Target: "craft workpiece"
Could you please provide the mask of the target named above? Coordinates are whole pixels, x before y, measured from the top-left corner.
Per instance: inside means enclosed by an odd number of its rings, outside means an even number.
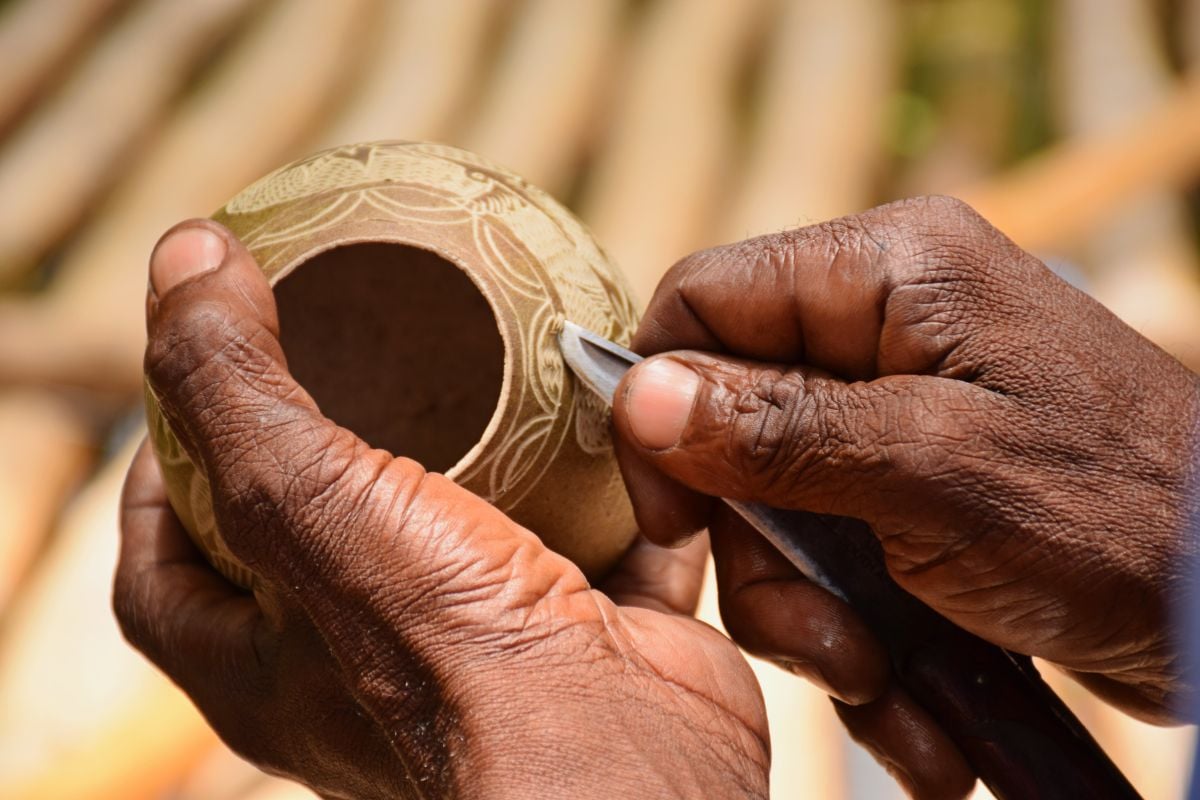
[[[609,440],[607,410],[566,369],[555,337],[566,318],[619,343],[628,344],[638,317],[626,283],[580,222],[550,196],[472,153],[436,144],[379,142],[331,148],[284,167],[249,186],[213,216],[243,241],[274,287],[288,366],[325,414],[373,445],[412,458],[488,500],[597,578],[625,551],[637,531]],[[214,519],[208,481],[188,458],[147,387],[147,408],[151,439],[163,471],[171,503],[189,532],[223,574],[243,586],[251,587],[255,576],[228,553]]]

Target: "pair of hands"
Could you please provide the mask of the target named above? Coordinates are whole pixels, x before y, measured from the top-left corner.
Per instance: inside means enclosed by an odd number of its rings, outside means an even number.
[[[1009,649],[1047,658],[1129,713],[1165,723],[1188,691],[1169,617],[1194,547],[1184,534],[1191,462],[1200,411],[1200,380],[955,201],[930,198],[695,254],[677,264],[658,287],[633,346],[643,354],[668,353],[630,371],[613,409],[618,453],[641,528],[650,542],[678,544],[707,528],[715,555],[723,619],[739,644],[821,684],[849,729],[917,797],[959,797],[975,779],[953,742],[891,679],[886,653],[849,608],[807,581],[712,496],[863,518],[879,534],[890,571],[899,584],[960,626]],[[233,553],[264,579],[255,597],[241,593],[213,572],[191,545],[168,505],[153,457],[143,447],[127,482],[114,605],[127,636],[186,690],[230,746],[267,770],[297,778],[328,797],[461,796],[766,796],[770,752],[762,698],[749,667],[731,642],[692,618],[706,551],[702,539],[670,551],[641,540],[600,588],[491,506],[411,461],[373,449],[323,417],[286,370],[270,288],[242,246],[212,222],[190,222],[170,231],[152,256],[146,369],[164,412],[212,486],[218,523]]]

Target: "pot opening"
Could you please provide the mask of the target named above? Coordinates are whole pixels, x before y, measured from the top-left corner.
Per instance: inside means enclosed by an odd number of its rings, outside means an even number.
[[[323,413],[373,446],[415,459],[431,471],[444,472],[455,466],[482,437],[497,407],[502,389],[505,351],[502,338],[490,304],[465,272],[449,261],[427,250],[395,243],[362,243],[335,247],[299,265],[274,287],[280,320],[282,345],[292,374],[314,398]]]

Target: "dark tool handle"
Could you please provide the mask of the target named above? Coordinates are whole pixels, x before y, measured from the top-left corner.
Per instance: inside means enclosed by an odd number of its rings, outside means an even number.
[[[839,591],[888,648],[899,683],[950,735],[985,784],[1001,800],[1139,798],[1138,793],[1077,719],[1040,677],[1028,657],[1010,653],[952,624],[899,587],[888,574],[879,542],[867,525],[855,519],[771,509],[771,523],[794,543]]]

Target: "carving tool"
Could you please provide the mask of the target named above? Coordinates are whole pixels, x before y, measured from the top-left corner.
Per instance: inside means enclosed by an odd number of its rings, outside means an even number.
[[[984,784],[1001,800],[1040,798],[1054,800],[1138,798],[1139,794],[1037,672],[1028,656],[1009,652],[959,628],[899,587],[888,573],[879,542],[865,522],[850,518],[771,508],[764,505],[723,500],[789,560],[809,580],[846,601],[888,649],[897,682],[932,715],[957,744]],[[581,383],[611,406],[620,379],[641,357],[567,320],[558,336],[563,357]]]

